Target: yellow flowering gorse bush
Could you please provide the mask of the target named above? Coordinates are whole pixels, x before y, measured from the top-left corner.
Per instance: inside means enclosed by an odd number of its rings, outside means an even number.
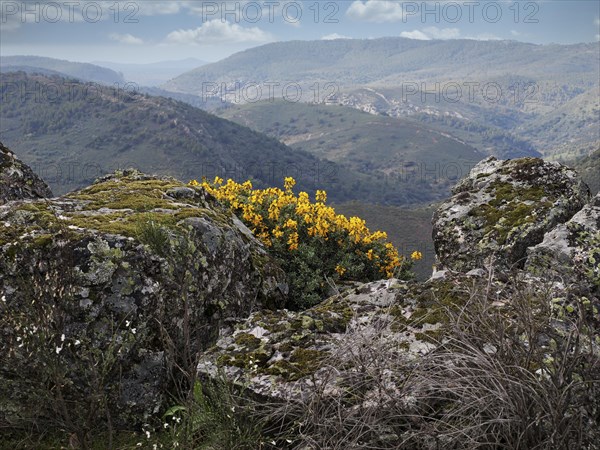
[[[284,179],[284,190],[278,188],[254,189],[251,182],[238,183],[230,179],[225,181],[217,176],[212,183],[205,181],[201,183],[195,180],[190,182],[190,186],[200,186],[233,210],[280,261],[290,278],[290,296],[294,307],[306,307],[319,301],[327,291],[325,276],[337,280],[348,280],[367,281],[383,278],[409,276],[411,261],[401,257],[395,247],[387,241],[387,234],[381,231],[371,232],[363,220],[357,217],[348,218],[335,212],[333,207],[326,205],[327,195],[325,191],[317,190],[312,203],[307,192],[294,193],[295,180],[290,177]]]

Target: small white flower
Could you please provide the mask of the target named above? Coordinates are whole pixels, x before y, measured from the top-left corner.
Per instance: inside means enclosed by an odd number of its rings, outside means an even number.
[[[169,424],[168,423],[164,423],[163,426],[165,429],[168,428]]]
[[[62,346],[60,347],[56,347],[56,354],[58,354],[62,351],[63,347]]]
[[[61,342],[64,342],[65,338],[65,334],[62,334],[61,337]]]
[[[80,345],[80,340],[76,340],[74,343],[75,346]]]
[[[136,328],[132,328],[131,330],[132,334],[136,334]]]
[[[19,342],[23,339],[19,336],[16,338],[17,342]]]
[[[157,450],[158,446],[157,448],[157,444],[153,444],[153,450]]]
[[[4,295],[3,294],[1,298],[0,298],[2,302],[6,302],[6,296]]]
[[[131,322],[128,320],[127,319],[125,323],[126,327],[129,327]]]
[[[145,432],[147,439],[151,439],[150,438],[151,435],[149,431],[145,431]]]

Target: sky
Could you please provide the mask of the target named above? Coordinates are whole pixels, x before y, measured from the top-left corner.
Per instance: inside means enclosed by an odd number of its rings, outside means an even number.
[[[149,0],[127,1],[16,1],[0,0],[0,55],[37,55],[82,62],[105,61],[128,63],[145,63],[192,58],[213,62],[239,51],[277,41],[357,38],[366,39],[395,36],[417,39],[506,39],[542,44],[569,44],[600,41],[600,2],[594,0],[482,1],[416,1],[400,0],[292,1],[288,0],[270,1],[155,1]]]

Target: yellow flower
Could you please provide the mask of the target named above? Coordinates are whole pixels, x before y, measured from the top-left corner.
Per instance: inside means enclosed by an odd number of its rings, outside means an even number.
[[[213,184],[216,185],[221,185],[224,181],[223,179],[217,176],[214,179]]]
[[[292,219],[288,219],[284,225],[284,227],[294,229],[298,228],[297,227],[297,223],[296,221]]]
[[[325,203],[327,199],[327,195],[325,191],[321,190],[317,190],[316,193],[316,201],[318,202]]]
[[[289,249],[291,251],[297,250],[298,248],[298,234],[299,233],[295,232],[290,235],[290,236],[287,243],[288,243]]]
[[[343,276],[347,269],[340,265],[337,265],[335,269],[336,272],[341,276]]]
[[[417,251],[414,251],[411,255],[411,259],[414,260],[421,260],[423,256],[421,252]]]
[[[189,181],[188,185],[193,186],[198,186],[201,184],[196,180],[195,179],[190,181]]]
[[[286,177],[284,180],[284,186],[286,191],[289,191],[295,186],[296,182],[293,177]]]

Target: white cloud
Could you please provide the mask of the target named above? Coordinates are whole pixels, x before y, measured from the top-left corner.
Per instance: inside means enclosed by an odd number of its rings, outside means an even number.
[[[414,31],[404,31],[400,33],[400,36],[406,38],[420,40],[431,40],[431,37],[430,37],[421,31],[417,30],[412,30]]]
[[[225,44],[249,42],[267,42],[273,40],[272,36],[257,27],[245,28],[237,24],[234,24],[216,19],[206,22],[196,29],[180,30],[174,31],[168,34],[166,39],[168,43],[183,44]]]
[[[396,22],[401,20],[404,18],[404,14],[401,2],[388,0],[354,0],[346,12],[346,15],[357,20],[362,20],[379,23],[386,22]]]
[[[431,26],[433,27],[427,27],[421,30],[405,31],[400,33],[400,36],[403,37],[413,39],[424,40],[441,39],[439,40],[452,39],[456,39],[460,38],[460,30],[457,28],[445,28],[441,29],[437,27]]]
[[[594,23],[596,26],[600,26],[600,18],[596,18],[594,21]]]
[[[516,37],[521,36],[522,33],[519,32],[515,30],[510,30],[511,35]]]
[[[343,35],[337,33],[333,33],[321,37],[321,40],[328,40],[347,39],[352,39],[351,37]]]
[[[142,39],[136,37],[130,34],[111,33],[109,36],[110,39],[119,42],[123,44],[132,45],[140,45],[144,43]]]
[[[423,29],[424,34],[425,33],[433,39],[455,39],[460,37],[460,30],[457,28],[445,28],[441,29],[435,26],[431,26]]]
[[[502,38],[490,33],[482,33],[484,34],[480,34],[473,36],[468,36],[464,37],[464,39],[477,40],[485,41],[490,40],[502,40]]]

